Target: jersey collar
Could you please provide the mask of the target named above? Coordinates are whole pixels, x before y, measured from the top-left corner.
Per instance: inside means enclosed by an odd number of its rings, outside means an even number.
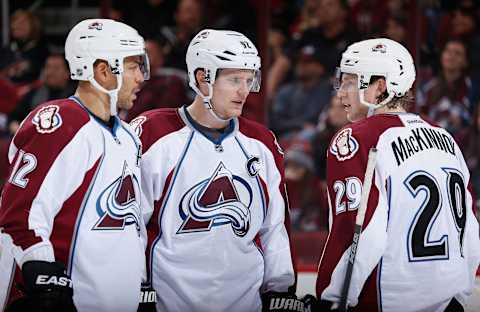
[[[229,122],[229,124],[222,135],[216,140],[211,137],[207,135],[197,126],[197,123],[190,115],[187,110],[187,106],[183,106],[180,108],[178,108],[178,112],[181,118],[186,125],[194,131],[198,132],[210,141],[216,145],[222,144],[223,140],[230,136],[234,136],[238,130],[239,126],[238,125],[238,118],[232,118]]]
[[[70,96],[69,99],[72,100],[82,107],[87,113],[103,127],[106,129],[115,137],[117,136],[117,131],[121,124],[118,118],[118,116],[114,116],[110,117],[113,118],[112,126],[108,125],[110,124],[101,119],[90,111],[82,102],[78,97],[74,96]]]

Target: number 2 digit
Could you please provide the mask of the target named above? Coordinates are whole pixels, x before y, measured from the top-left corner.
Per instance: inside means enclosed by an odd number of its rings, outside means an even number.
[[[414,198],[422,190],[426,192],[426,197],[415,217],[408,233],[408,253],[410,261],[441,260],[448,259],[449,255],[448,239],[448,235],[444,234],[438,241],[430,241],[430,232],[442,206],[442,195],[440,186],[434,177],[424,171],[419,171],[409,176],[404,183]],[[466,203],[465,184],[461,175],[453,169],[443,169],[447,176],[446,188],[452,214],[459,235],[460,249],[461,256],[463,257],[463,237],[466,220]]]
[[[36,168],[37,164],[37,160],[35,156],[22,150],[19,150],[17,158],[11,174],[9,180],[10,183],[19,187],[24,188],[28,185],[29,180],[26,176],[30,173]]]

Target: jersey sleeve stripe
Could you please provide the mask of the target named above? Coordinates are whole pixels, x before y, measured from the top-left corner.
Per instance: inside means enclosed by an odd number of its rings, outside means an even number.
[[[55,218],[52,233],[50,239],[55,251],[55,259],[65,264],[69,263],[69,257],[70,251],[73,247],[71,245],[74,233],[75,225],[79,217],[79,213],[81,206],[89,192],[90,187],[101,161],[100,157],[91,169],[87,171],[81,184],[69,198],[64,203],[60,211]]]
[[[146,253],[146,258],[148,262],[147,269],[147,275],[151,282],[151,268],[150,264],[152,263],[151,257],[154,244],[154,242],[160,236],[161,230],[161,223],[160,225],[161,220],[159,217],[161,214],[161,209],[163,205],[167,191],[169,187],[175,170],[173,168],[168,175],[166,179],[161,198],[154,202],[154,211],[147,226],[148,238],[148,242],[147,246],[151,246],[151,248],[147,248]]]

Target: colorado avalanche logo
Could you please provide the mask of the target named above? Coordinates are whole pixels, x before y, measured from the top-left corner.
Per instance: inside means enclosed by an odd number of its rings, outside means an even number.
[[[386,46],[384,44],[378,43],[380,44],[376,44],[373,48],[372,46],[372,52],[375,52],[386,53]]]
[[[103,24],[99,22],[96,21],[88,25],[88,29],[94,30],[92,29],[101,30],[102,30],[103,26]]]
[[[179,207],[179,212],[183,222],[176,234],[196,232],[210,231],[213,226],[217,226],[230,225],[236,236],[243,237],[249,231],[251,216],[249,208],[252,202],[252,190],[248,183],[240,177],[232,175],[226,168],[224,164],[220,163],[210,178],[202,181],[188,190],[181,200]]]
[[[209,35],[210,32],[208,31],[205,31],[201,32],[199,35],[198,33],[197,39],[206,39]]]
[[[136,194],[139,194],[139,184],[135,176],[128,170],[127,164],[125,161],[122,175],[111,184],[101,193],[97,202],[97,212],[100,217],[99,219],[93,228],[93,230],[122,230],[129,225],[135,224],[137,231],[140,231],[139,221],[140,209]]]
[[[36,130],[40,133],[44,134],[53,132],[57,129],[62,125],[62,119],[59,113],[60,108],[56,105],[48,105],[38,110],[38,111],[32,119],[32,123],[36,126]]]
[[[352,128],[346,128],[341,131],[337,134],[333,140],[330,148],[330,152],[336,156],[339,161],[347,160],[353,157],[359,149],[359,145],[356,139],[352,135]]]
[[[144,116],[138,116],[130,122],[130,125],[137,135],[139,137],[140,137],[143,131],[142,125],[146,120],[147,118]]]

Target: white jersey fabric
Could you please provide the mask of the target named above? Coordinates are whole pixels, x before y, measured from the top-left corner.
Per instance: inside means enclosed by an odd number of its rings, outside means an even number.
[[[22,283],[18,268],[28,260],[58,261],[63,263],[71,277],[74,291],[74,303],[79,311],[136,311],[138,305],[142,275],[145,269],[144,242],[141,231],[146,231],[140,211],[140,170],[139,166],[140,142],[129,126],[115,117],[112,129],[88,112],[76,97],[49,102],[35,109],[24,121],[12,141],[9,152],[11,175],[3,190],[0,212],[0,227],[3,231],[3,251],[13,255],[18,265],[15,278],[0,279],[0,288],[9,290],[0,294],[8,295],[10,299],[0,298],[0,304],[14,299],[20,295],[15,283]],[[11,263],[5,253],[2,272],[12,272]]]
[[[225,132],[216,142],[212,141],[195,128],[185,108],[154,110],[143,114],[131,121],[143,143],[142,170],[142,202],[146,214],[148,237],[147,257],[150,277],[158,296],[157,311],[261,311],[260,293],[268,291],[287,291],[294,283],[294,273],[287,229],[285,225],[287,206],[283,176],[283,157],[273,135],[264,127],[242,118],[232,120]]]
[[[356,255],[348,300],[354,311],[443,311],[454,296],[463,305],[471,293],[480,259],[479,227],[472,208],[472,197],[468,188],[470,176],[461,152],[451,135],[443,129],[429,124],[415,114],[377,114],[376,115],[345,127],[334,136],[327,157],[327,179],[331,210],[331,222],[330,233],[320,263],[317,282],[317,296],[324,300],[339,303],[352,241],[356,212],[359,206],[369,148],[374,147],[378,149],[377,161],[364,224]]]

